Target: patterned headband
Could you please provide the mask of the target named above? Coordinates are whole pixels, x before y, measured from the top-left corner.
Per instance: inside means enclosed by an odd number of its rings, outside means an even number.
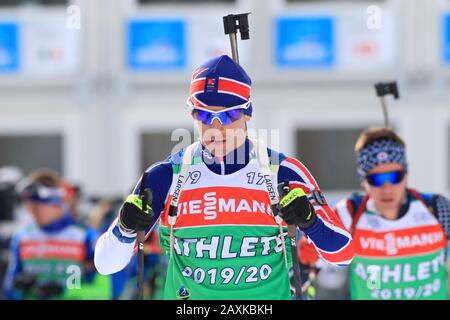
[[[362,181],[366,178],[368,172],[377,166],[381,164],[388,163],[399,163],[407,172],[407,164],[406,159],[405,148],[399,143],[392,140],[380,140],[372,143],[365,147],[359,154],[357,158],[358,169],[358,173]]]

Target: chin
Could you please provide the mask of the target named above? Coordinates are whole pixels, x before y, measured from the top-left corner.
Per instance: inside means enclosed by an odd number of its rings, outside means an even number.
[[[207,145],[211,150],[218,151],[224,150],[226,146],[226,142],[224,141],[216,142],[218,141],[209,141],[207,144]]]
[[[36,220],[36,224],[40,226],[40,227],[44,227],[48,225],[49,224],[45,221],[42,221]]]
[[[400,201],[399,203],[392,201],[394,202],[381,202],[380,207],[386,210],[397,210],[399,208],[400,204]]]

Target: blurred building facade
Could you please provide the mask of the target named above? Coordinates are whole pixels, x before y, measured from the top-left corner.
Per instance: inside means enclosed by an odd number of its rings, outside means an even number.
[[[239,41],[241,63],[252,77],[254,114],[250,124],[253,129],[280,130],[268,132],[272,146],[304,161],[326,191],[335,199],[359,188],[352,148],[360,131],[367,126],[384,124],[381,109],[373,87],[377,81],[398,80],[400,92],[400,100],[387,99],[392,124],[407,143],[411,171],[409,184],[426,191],[450,194],[450,0],[320,1],[271,0],[175,1],[127,0],[48,0],[20,1],[0,1],[0,165],[16,165],[26,172],[41,166],[51,167],[61,171],[70,180],[82,185],[86,193],[102,195],[122,195],[128,193],[145,167],[166,157],[176,145],[188,143],[194,129],[186,104],[191,73],[201,62],[213,56],[230,52],[228,37],[223,34],[222,16],[232,13],[250,12],[250,41]],[[267,133],[256,131],[262,137]]]

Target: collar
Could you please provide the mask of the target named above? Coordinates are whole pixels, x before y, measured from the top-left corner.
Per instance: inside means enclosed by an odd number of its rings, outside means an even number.
[[[45,232],[56,232],[61,230],[72,224],[73,224],[73,219],[68,212],[65,212],[61,218],[48,225],[43,227],[39,225],[39,228]]]
[[[406,190],[405,198],[403,201],[399,209],[398,218],[396,219],[398,219],[404,216],[408,211],[410,207],[411,202],[415,199],[414,195],[407,189]]]
[[[225,175],[233,173],[238,171],[245,167],[249,163],[250,159],[250,142],[248,138],[246,138],[245,142],[240,146],[234,150],[225,155],[223,161],[219,160],[215,155],[202,145],[202,160],[210,170],[217,174],[221,175]]]

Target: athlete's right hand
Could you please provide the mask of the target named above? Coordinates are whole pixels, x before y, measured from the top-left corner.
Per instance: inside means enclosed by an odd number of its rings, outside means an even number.
[[[32,273],[20,273],[14,278],[13,283],[14,288],[18,290],[22,291],[26,293],[29,293],[36,284],[37,280],[37,275]]]
[[[126,199],[120,210],[119,219],[119,225],[122,230],[128,233],[134,233],[137,231],[145,230],[149,228],[152,223],[153,211],[150,205],[147,204],[145,212],[142,209],[142,200],[138,194],[130,194]]]

